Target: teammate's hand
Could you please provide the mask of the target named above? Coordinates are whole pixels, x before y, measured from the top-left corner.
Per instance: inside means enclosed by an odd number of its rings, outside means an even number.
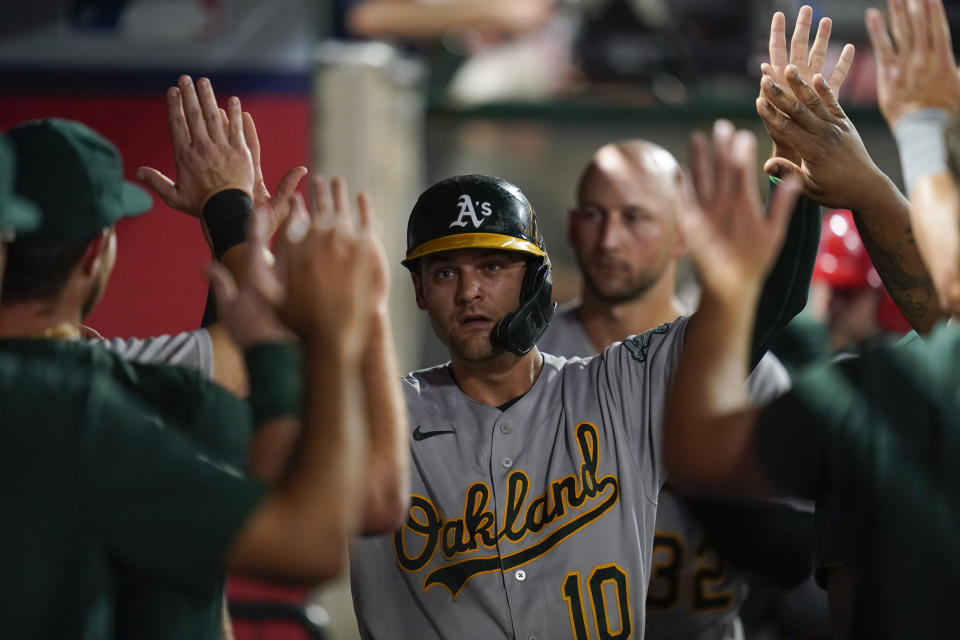
[[[744,294],[758,294],[763,278],[772,266],[782,242],[786,227],[798,190],[796,180],[785,181],[778,189],[765,216],[755,179],[756,137],[747,130],[736,131],[729,121],[719,120],[714,125],[712,151],[704,134],[697,132],[691,136],[690,151],[692,177],[683,186],[682,227],[686,244],[706,290],[725,300],[741,300]]]
[[[284,304],[287,298],[285,283],[281,281],[274,268],[274,260],[267,247],[267,214],[262,207],[254,211],[247,234],[248,255],[239,284],[234,279],[230,272],[221,263],[212,263],[207,271],[216,298],[220,322],[224,325],[234,341],[243,349],[258,343],[284,341],[292,339],[290,333],[282,321],[277,310]],[[297,205],[297,196],[290,205],[295,209]],[[302,197],[299,201],[299,207],[303,210]]]
[[[278,183],[275,194],[271,195],[265,184],[261,167],[261,155],[259,139],[252,116],[247,112],[242,112],[244,137],[251,154],[254,170],[253,201],[255,207],[262,207],[266,217],[268,237],[272,237],[281,224],[290,217],[292,197],[301,180],[307,173],[307,169],[302,166],[295,167],[284,174]]]
[[[358,231],[349,212],[346,185],[342,179],[334,177],[328,191],[322,177],[314,177],[309,221],[301,216],[286,226],[275,245],[279,269],[286,274],[287,299],[280,309],[281,316],[288,326],[305,340],[314,339],[337,344],[346,354],[360,355],[366,332],[372,299],[371,290],[373,286],[369,261],[369,238]],[[367,208],[367,200],[360,198],[360,207]]]
[[[925,108],[936,107],[952,110],[960,107],[960,76],[953,55],[949,26],[941,0],[887,0],[893,41],[888,33],[881,12],[870,8],[865,15],[869,37],[877,59],[877,83],[878,105],[891,130],[903,115]]]
[[[856,129],[844,112],[824,78],[815,73],[812,89],[792,65],[788,65],[785,74],[788,84],[786,89],[767,76],[761,80],[761,95],[757,100],[757,110],[770,136],[779,144],[796,149],[804,159],[800,166],[784,158],[771,158],[763,165],[766,173],[783,178],[794,175],[800,178],[804,195],[826,207],[857,209],[867,208],[875,197],[886,197],[887,191],[877,186],[887,180],[870,158]]]
[[[167,111],[176,168],[176,183],[155,168],[141,167],[137,170],[137,178],[156,193],[168,206],[199,218],[203,208],[209,198],[221,191],[229,189],[241,189],[253,198],[255,173],[251,153],[244,136],[244,126],[240,101],[235,97],[229,98],[225,112],[218,107],[210,81],[204,77],[197,81],[196,88],[190,76],[180,76],[177,87],[171,87],[166,93]]]
[[[792,64],[805,82],[812,83],[814,75],[822,72],[829,44],[832,27],[832,20],[826,16],[820,20],[812,47],[809,47],[809,35],[813,12],[811,6],[805,5],[800,8],[788,51],[786,41],[784,13],[775,12],[771,22],[769,42],[769,62],[761,65],[762,74],[786,87],[786,65]],[[827,82],[834,94],[838,94],[854,60],[855,49],[852,44],[845,44]],[[771,157],[781,157],[799,165],[802,161],[802,156],[797,149],[791,147],[784,143],[774,140],[774,149]]]

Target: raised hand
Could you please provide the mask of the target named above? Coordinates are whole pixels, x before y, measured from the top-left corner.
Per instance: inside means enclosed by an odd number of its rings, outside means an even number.
[[[307,169],[301,165],[287,171],[281,178],[273,197],[267,188],[262,174],[260,158],[261,156],[259,139],[253,118],[249,113],[243,111],[243,131],[246,142],[250,150],[254,169],[253,200],[255,207],[262,207],[266,217],[268,235],[272,236],[279,226],[288,218],[290,211],[291,197],[298,186],[300,181],[307,173]]]
[[[369,259],[369,240],[358,232],[349,212],[346,185],[342,179],[334,178],[328,190],[322,177],[314,178],[309,219],[292,222],[279,236],[276,246],[278,269],[285,273],[287,298],[280,310],[281,318],[301,337],[340,342],[350,353],[360,354],[374,296]]]
[[[865,15],[869,37],[877,59],[877,81],[878,105],[891,130],[903,115],[925,108],[936,107],[951,110],[960,107],[960,76],[953,55],[949,26],[941,0],[887,0],[893,40],[888,33],[881,12],[870,8]]]
[[[793,174],[801,179],[804,195],[826,207],[861,209],[870,205],[875,196],[886,195],[886,190],[877,188],[880,183],[885,185],[888,181],[869,156],[857,131],[838,103],[831,89],[820,74],[815,74],[812,87],[806,83],[792,65],[788,65],[785,73],[788,84],[786,88],[765,76],[761,82],[761,95],[757,100],[757,110],[771,138],[779,145],[796,149],[804,161],[799,165],[783,157],[770,158],[763,167],[766,173],[783,178]]]
[[[832,20],[826,16],[820,20],[812,47],[809,46],[809,35],[813,12],[811,6],[805,5],[800,8],[788,51],[786,41],[784,13],[776,12],[772,18],[769,41],[769,62],[761,65],[762,74],[786,87],[786,67],[793,64],[803,81],[812,84],[814,75],[822,73],[832,30]],[[855,49],[852,44],[845,44],[827,82],[833,93],[838,94],[854,60]],[[797,150],[776,141],[772,156],[785,158],[798,165],[802,163],[802,157]]]
[[[739,297],[748,292],[757,294],[764,277],[776,258],[798,190],[795,181],[788,181],[778,189],[765,216],[755,180],[756,137],[748,131],[736,131],[730,121],[718,120],[713,129],[712,151],[704,135],[698,132],[691,136],[690,153],[692,177],[684,191],[683,233],[691,256],[703,281],[704,288],[720,298]]]
[[[199,218],[204,205],[210,197],[225,189],[239,189],[253,197],[254,181],[254,168],[251,153],[245,139],[241,105],[238,98],[231,96],[223,113],[219,108],[210,82],[206,77],[198,80],[195,87],[190,76],[180,76],[177,87],[171,87],[166,94],[167,111],[177,173],[176,182],[152,167],[139,167],[136,177],[156,193],[168,206]]]

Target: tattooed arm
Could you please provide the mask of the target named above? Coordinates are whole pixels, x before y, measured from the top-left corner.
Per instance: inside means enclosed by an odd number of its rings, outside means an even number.
[[[761,94],[757,101],[758,112],[772,138],[778,143],[797,150],[803,159],[800,166],[784,158],[771,158],[764,167],[767,172],[780,178],[794,173],[802,179],[804,195],[826,207],[851,209],[865,246],[883,282],[911,325],[920,333],[927,333],[942,315],[938,307],[936,294],[915,242],[909,219],[909,203],[893,183],[874,163],[867,152],[854,126],[837,102],[833,92],[820,74],[815,75],[811,86],[804,82],[793,64],[785,68],[786,88],[767,76],[761,80]]]

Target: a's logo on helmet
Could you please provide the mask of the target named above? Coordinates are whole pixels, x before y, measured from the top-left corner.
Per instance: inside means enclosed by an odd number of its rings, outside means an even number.
[[[475,203],[469,195],[465,194],[458,199],[459,211],[458,219],[449,225],[451,227],[457,226],[466,227],[468,222],[467,216],[475,228],[479,228],[483,222],[484,218],[479,217],[476,210]],[[488,202],[478,202],[481,216],[488,217],[492,214],[491,204]]]

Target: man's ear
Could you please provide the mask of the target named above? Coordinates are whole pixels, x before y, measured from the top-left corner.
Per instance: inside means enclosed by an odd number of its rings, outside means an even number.
[[[411,270],[410,273],[415,292],[415,297],[417,305],[420,310],[426,310],[426,306],[425,297],[423,293],[422,283],[420,275],[417,270]],[[416,269],[419,269],[419,265],[416,265]]]
[[[113,232],[112,226],[104,229],[90,240],[87,245],[79,264],[81,271],[85,277],[99,272],[100,264],[100,260],[105,259],[105,253],[108,249],[111,235]]]

